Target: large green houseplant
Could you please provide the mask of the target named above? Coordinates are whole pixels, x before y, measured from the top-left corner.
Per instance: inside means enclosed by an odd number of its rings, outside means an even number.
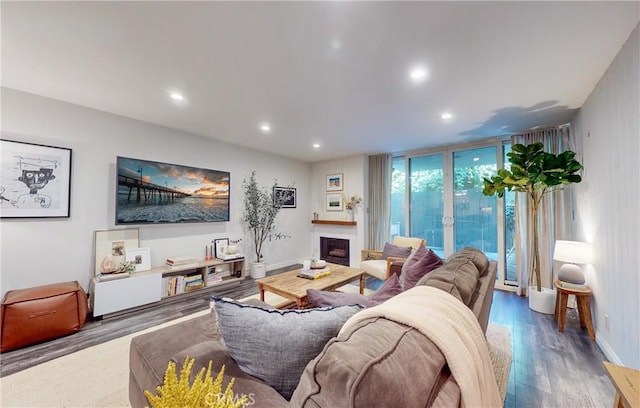
[[[276,218],[283,205],[288,199],[287,193],[275,195],[274,188],[268,189],[260,187],[256,179],[255,169],[248,180],[243,180],[244,202],[244,221],[250,235],[255,257],[254,263],[261,264],[262,272],[253,272],[251,276],[259,277],[264,275],[263,254],[263,248],[266,240],[287,238],[289,236],[275,231],[276,225]],[[274,180],[273,187],[277,187],[277,180]]]
[[[545,195],[566,185],[581,182],[581,176],[577,173],[584,167],[575,158],[575,151],[566,151],[556,155],[543,151],[543,144],[538,142],[529,145],[513,144],[511,153],[507,153],[508,160],[511,164],[510,170],[505,168],[498,170],[497,174],[489,179],[484,178],[484,185],[483,194],[489,196],[496,194],[502,198],[506,190],[525,193],[528,198],[529,208],[533,219],[532,244],[531,250],[533,255],[533,274],[530,274],[530,284],[534,280],[538,293],[542,290],[540,266],[538,212],[542,200]]]

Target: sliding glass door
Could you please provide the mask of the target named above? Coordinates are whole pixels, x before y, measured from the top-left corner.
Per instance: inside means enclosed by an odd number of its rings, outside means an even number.
[[[392,220],[392,234],[425,238],[427,246],[440,256],[445,257],[467,246],[477,247],[499,264],[498,286],[502,286],[506,279],[506,266],[511,256],[509,250],[513,245],[513,193],[505,199],[506,205],[494,196],[488,197],[483,195],[483,178],[495,174],[498,167],[503,164],[508,145],[495,143],[465,148],[453,148],[435,152],[395,158],[393,163]]]
[[[483,251],[493,260],[497,260],[498,245],[497,234],[497,200],[495,196],[489,197],[483,195],[483,177],[489,177],[496,173],[496,147],[486,147],[484,148],[472,149],[453,152],[454,185],[453,194],[453,218],[454,250],[457,251],[467,246],[475,247]]]
[[[425,238],[427,246],[443,257],[445,241],[442,219],[444,215],[444,175],[443,154],[416,157],[409,160],[409,196],[410,210],[409,215],[411,236]]]

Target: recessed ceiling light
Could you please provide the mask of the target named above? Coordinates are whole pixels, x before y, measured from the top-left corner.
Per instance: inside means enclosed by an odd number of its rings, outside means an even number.
[[[320,144],[319,143],[315,143],[314,145],[313,143],[313,147],[314,149],[318,149],[320,148]]]
[[[443,113],[441,115],[442,120],[443,119],[450,119],[454,116],[451,113],[447,112]]]
[[[409,75],[412,80],[412,81],[417,82],[421,81],[425,79],[427,75],[427,73],[425,69],[421,67],[416,67],[411,70]]]
[[[271,131],[271,126],[267,123],[262,123],[260,126],[260,130],[265,133],[267,133]]]
[[[171,93],[171,98],[175,100],[184,100],[184,96],[178,93]]]

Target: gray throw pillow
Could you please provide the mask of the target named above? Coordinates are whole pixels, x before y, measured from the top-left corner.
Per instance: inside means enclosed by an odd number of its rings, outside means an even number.
[[[384,247],[382,257],[385,260],[390,257],[407,258],[411,254],[412,248],[410,247],[400,247],[393,244],[387,242]]]
[[[326,343],[338,333],[344,323],[353,315],[363,308],[358,305],[354,305],[330,308],[299,310],[281,310],[261,307],[239,303],[228,299],[213,297],[219,331],[230,355],[243,371],[266,382],[288,400],[291,396],[307,363],[320,353]]]

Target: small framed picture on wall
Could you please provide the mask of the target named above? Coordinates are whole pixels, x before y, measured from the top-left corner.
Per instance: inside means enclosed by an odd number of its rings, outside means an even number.
[[[274,204],[279,204],[283,208],[296,208],[296,189],[289,187],[282,187],[275,186],[273,189]]]
[[[330,174],[326,176],[326,191],[343,191],[343,173],[337,173],[333,174]]]
[[[326,211],[343,211],[343,194],[341,193],[335,193],[331,194],[326,194]]]

